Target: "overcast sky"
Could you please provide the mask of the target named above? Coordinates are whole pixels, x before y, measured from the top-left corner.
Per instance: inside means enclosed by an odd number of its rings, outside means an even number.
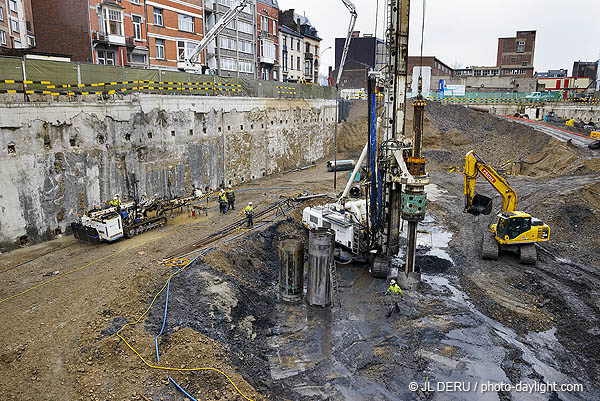
[[[565,0],[427,0],[425,22],[424,48],[423,55],[436,56],[450,66],[492,66],[496,64],[497,42],[498,37],[513,37],[517,30],[537,30],[534,67],[538,71],[565,68],[571,73],[573,62],[579,60],[591,61],[600,59],[600,0],[581,0],[573,4]],[[280,9],[295,8],[297,12],[305,13],[318,30],[322,38],[321,51],[334,44],[334,37],[346,37],[350,16],[342,0],[279,0]],[[358,11],[356,29],[362,33],[374,33],[377,0],[352,0]],[[411,13],[409,55],[419,55],[421,35],[422,0],[411,0]],[[384,25],[384,7],[387,0],[379,0],[378,37],[383,39]],[[334,64],[334,52],[332,48],[323,54],[321,73],[327,73],[328,66]]]

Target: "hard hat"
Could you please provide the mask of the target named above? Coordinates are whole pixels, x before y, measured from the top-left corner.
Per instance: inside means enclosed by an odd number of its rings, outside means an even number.
[[[224,189],[221,189],[220,192],[225,192]]]
[[[114,199],[116,199],[120,197],[119,194],[115,194]]]
[[[248,205],[252,205],[254,203],[250,202],[249,201]]]
[[[229,185],[228,188],[231,189],[232,189],[232,185]]]
[[[390,283],[392,285],[396,284],[396,282],[393,278]]]

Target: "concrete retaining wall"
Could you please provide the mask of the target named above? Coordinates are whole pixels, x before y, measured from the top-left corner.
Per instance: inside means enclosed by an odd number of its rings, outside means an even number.
[[[549,103],[538,107],[522,104],[506,104],[502,105],[484,104],[473,104],[466,107],[475,107],[481,109],[488,109],[492,114],[503,115],[512,115],[518,112],[527,114],[532,119],[537,119],[542,120],[545,115],[552,111],[557,117],[565,119],[578,118],[586,122],[591,121],[600,126],[600,105],[580,104]]]
[[[189,194],[193,185],[215,188],[223,184],[236,184],[295,167],[306,165],[331,153],[336,101],[316,99],[295,100],[249,98],[207,98],[180,96],[141,95],[132,101],[86,103],[22,104],[0,105],[0,250],[4,251],[19,245],[20,238],[31,243],[53,238],[59,233],[64,233],[80,212],[110,199],[116,193],[127,195],[126,173],[135,173],[139,181],[139,191],[148,195],[171,196]]]

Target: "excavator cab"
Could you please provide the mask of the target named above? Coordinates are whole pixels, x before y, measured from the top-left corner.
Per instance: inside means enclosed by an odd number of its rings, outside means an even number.
[[[483,195],[479,194],[475,194],[472,201],[471,205],[466,209],[467,213],[477,216],[481,214],[488,215],[492,212],[492,199]]]

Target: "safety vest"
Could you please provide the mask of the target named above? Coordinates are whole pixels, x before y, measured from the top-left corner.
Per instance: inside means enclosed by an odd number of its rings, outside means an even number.
[[[249,205],[244,209],[246,214],[251,214],[253,210],[253,206]]]
[[[220,200],[227,202],[226,201],[226,196],[225,192],[221,192],[219,195]]]
[[[402,295],[402,291],[400,287],[396,284],[392,284],[388,289],[388,291],[393,293],[396,294]]]

